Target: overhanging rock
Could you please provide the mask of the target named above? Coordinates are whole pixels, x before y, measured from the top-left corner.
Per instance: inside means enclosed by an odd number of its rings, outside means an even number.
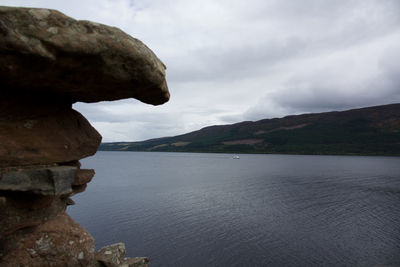
[[[28,94],[49,96],[73,103],[78,101],[85,102],[93,102],[131,98],[135,98],[150,104],[161,104],[169,100],[169,93],[165,78],[165,66],[149,48],[140,41],[128,35],[117,28],[88,21],[77,21],[55,10],[26,8],[0,7],[0,70],[1,94]]]

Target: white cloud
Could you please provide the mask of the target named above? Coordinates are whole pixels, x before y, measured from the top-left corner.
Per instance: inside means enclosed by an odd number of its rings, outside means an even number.
[[[400,74],[400,2],[396,0],[343,0],[331,1],[309,0],[300,1],[264,0],[241,1],[237,0],[140,0],[71,0],[67,1],[47,0],[26,1],[18,0],[2,0],[0,4],[5,5],[46,7],[57,9],[74,18],[91,20],[118,27],[142,41],[152,49],[167,66],[167,79],[171,93],[171,102],[159,107],[148,106],[135,100],[128,100],[90,104],[79,103],[74,106],[85,115],[101,133],[104,141],[130,141],[180,134],[213,124],[225,124],[247,119],[254,120],[304,112],[314,112],[399,102]]]

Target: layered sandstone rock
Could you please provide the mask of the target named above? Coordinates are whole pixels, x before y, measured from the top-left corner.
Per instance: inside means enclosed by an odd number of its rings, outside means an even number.
[[[53,218],[35,227],[31,227],[31,232],[27,229],[19,231],[13,235],[8,235],[3,241],[3,248],[8,251],[3,257],[2,264],[12,266],[97,266],[94,241],[91,235],[83,228],[69,217],[64,211]]]
[[[102,137],[82,115],[72,109],[72,104],[77,101],[92,102],[133,97],[156,106],[169,100],[169,94],[165,79],[165,66],[144,44],[115,28],[87,21],[77,21],[55,10],[43,9],[0,7],[0,218],[0,266],[148,266],[147,258],[126,259],[124,245],[116,244],[95,252],[94,242],[89,233],[70,218],[65,212],[67,205],[73,205],[72,195],[83,192],[94,175],[94,170],[80,169],[79,159],[95,154]]]
[[[94,154],[101,141],[101,136],[80,113],[72,109],[71,103],[66,102],[52,103],[44,97],[40,100],[33,98],[29,98],[22,94],[17,98],[2,95],[0,102],[0,167],[19,166],[60,163],[71,161],[86,157]]]
[[[2,82],[2,94],[17,94],[46,95],[73,103],[78,101],[91,102],[120,99],[133,97],[150,104],[161,104],[169,100],[169,94],[165,78],[165,65],[157,58],[155,54],[140,41],[128,35],[116,28],[88,21],[77,21],[55,10],[43,9],[30,9],[6,7],[0,7],[0,50],[2,54],[0,58],[0,78]]]

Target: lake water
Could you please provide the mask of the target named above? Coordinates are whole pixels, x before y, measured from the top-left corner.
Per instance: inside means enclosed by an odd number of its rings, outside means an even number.
[[[95,156],[82,161],[84,168],[95,168],[96,175],[85,192],[73,197],[77,204],[68,208],[68,213],[94,236],[97,248],[122,241],[126,244],[128,256],[148,256],[152,267],[159,266],[365,266],[400,265],[400,158],[390,157],[264,155],[240,155],[240,159],[232,159],[233,155],[224,154],[170,153],[144,152],[98,152]]]

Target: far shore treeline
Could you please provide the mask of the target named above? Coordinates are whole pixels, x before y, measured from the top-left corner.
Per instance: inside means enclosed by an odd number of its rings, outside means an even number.
[[[153,151],[176,152],[207,152],[230,153],[272,153],[295,154],[368,155],[400,155],[400,104],[391,104],[389,105],[377,106],[338,112],[317,113],[287,116],[282,118],[266,119],[254,122],[246,121],[229,125],[223,125],[206,127],[200,130],[177,136],[160,138],[137,142],[124,142],[102,143],[98,150],[107,151]]]

